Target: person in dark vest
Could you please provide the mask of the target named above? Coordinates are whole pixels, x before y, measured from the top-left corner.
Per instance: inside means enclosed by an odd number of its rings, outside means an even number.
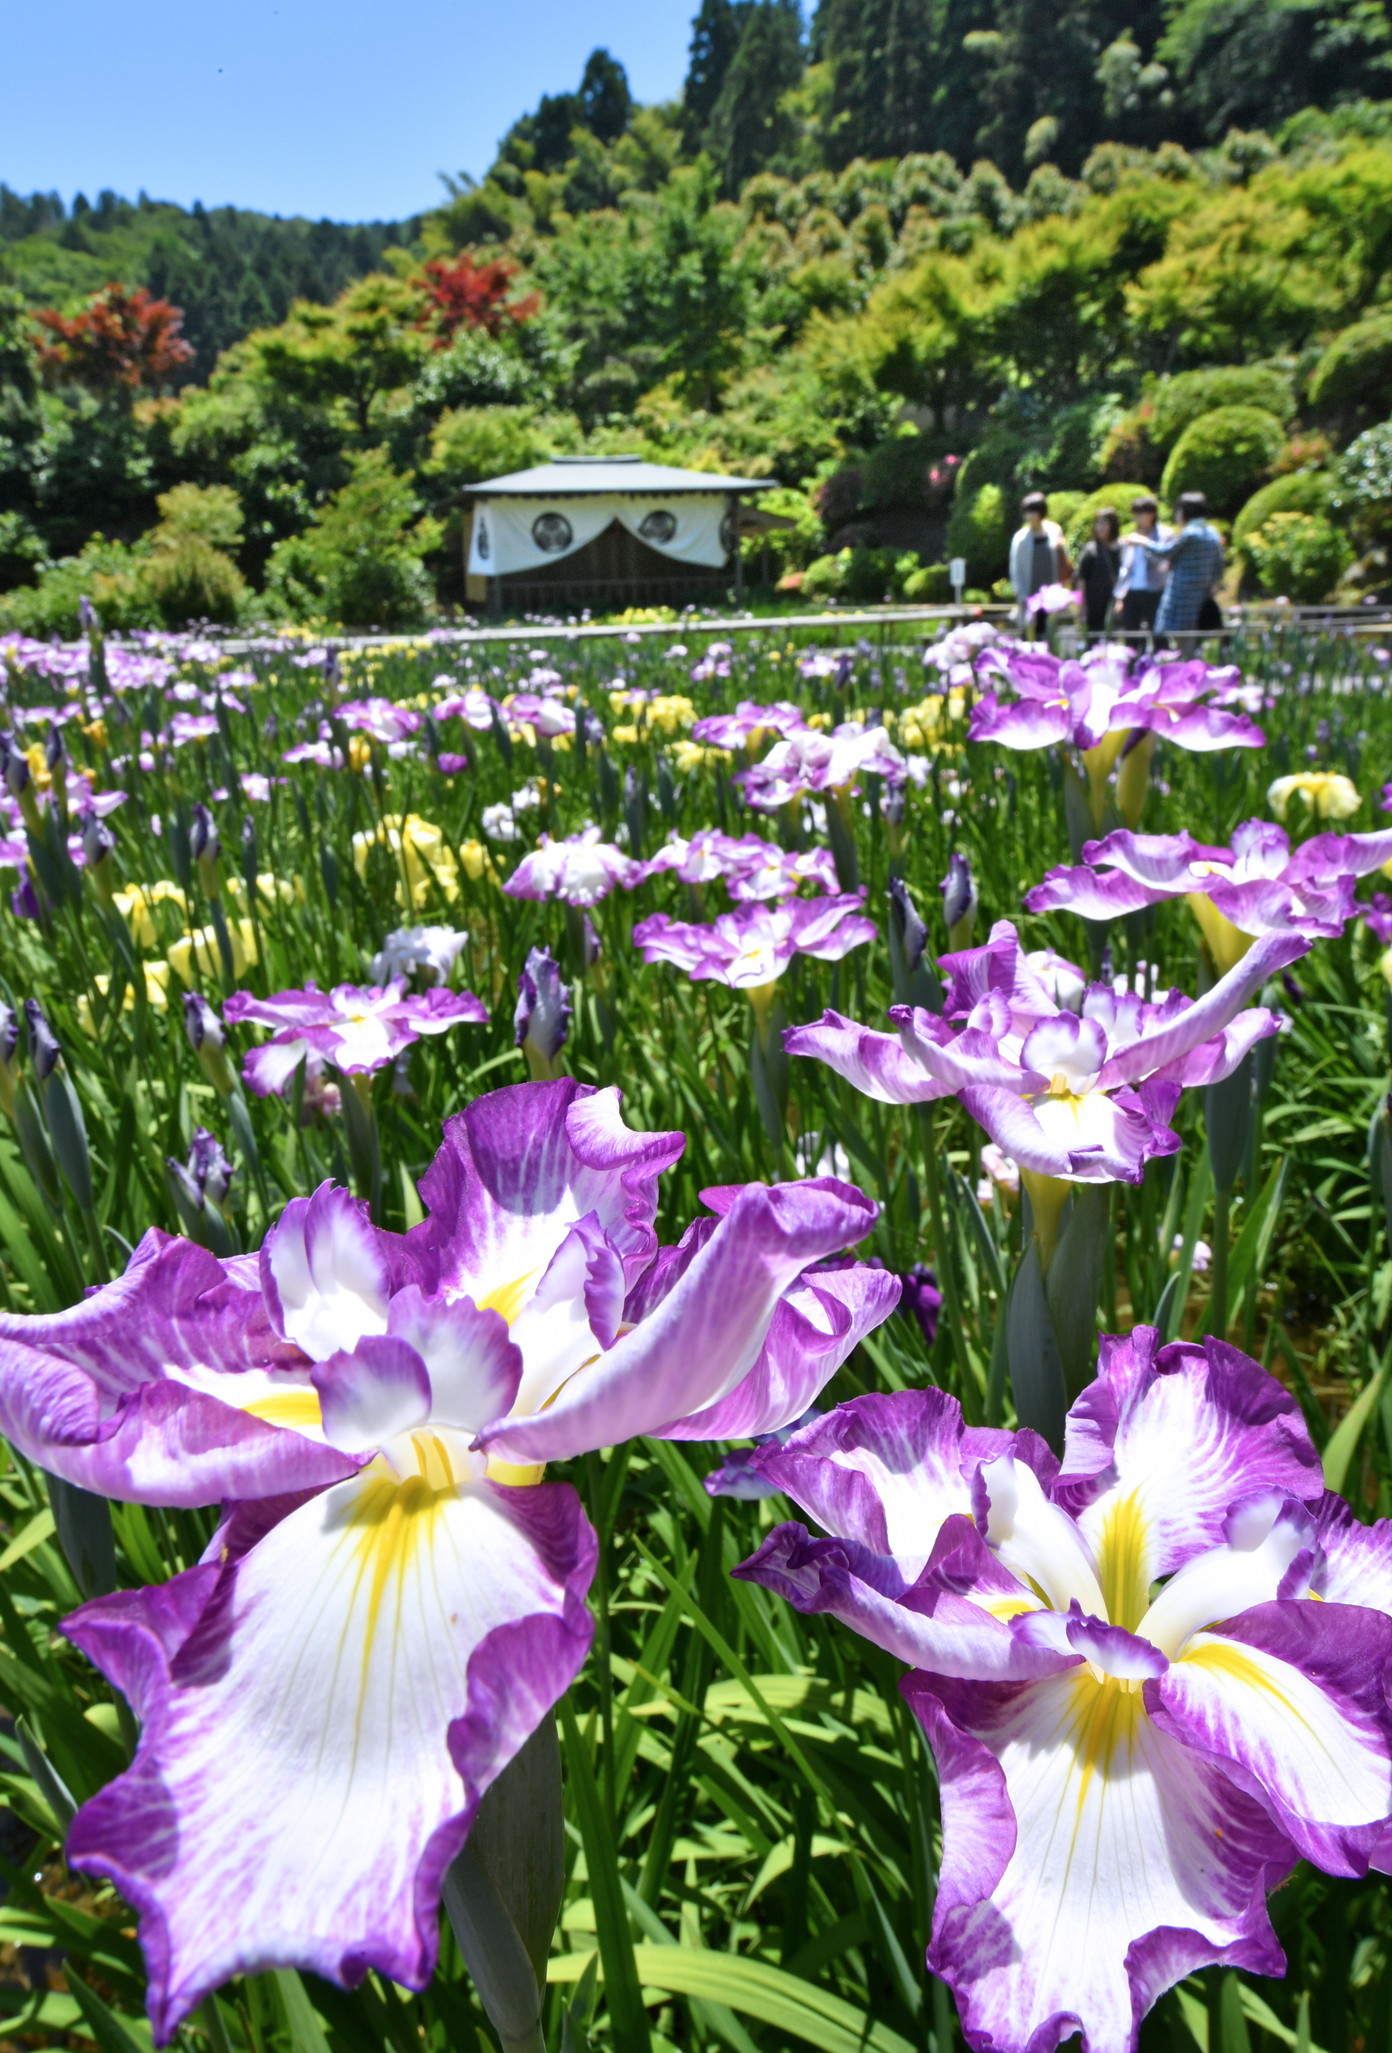
[[[1092,536],[1081,551],[1077,569],[1078,580],[1083,596],[1087,629],[1092,635],[1104,632],[1121,567],[1120,522],[1116,509],[1107,507],[1100,510],[1095,517]]]

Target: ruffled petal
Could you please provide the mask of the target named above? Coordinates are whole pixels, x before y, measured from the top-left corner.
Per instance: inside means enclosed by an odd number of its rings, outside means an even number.
[[[310,1199],[291,1200],[260,1251],[262,1288],[285,1336],[314,1360],[321,1361],[340,1350],[351,1350],[365,1335],[385,1332],[391,1283],[390,1264],[365,1206],[344,1189],[325,1182]]]
[[[1081,2029],[1089,2053],[1134,2053],[1141,2018],[1167,1987],[1210,1961],[1270,1974],[1285,1965],[1267,1917],[1264,1897],[1294,1865],[1294,1851],[1260,1806],[1208,1762],[1160,1732],[1144,1712],[1141,1693],[1082,1667],[1028,1684],[984,1686],[914,1674],[900,1685],[937,1758],[945,1843],[927,1964],[955,1990],[968,2042],[1001,2053],[1045,2053]]]
[[[68,1838],[72,1865],[109,1878],[140,1913],[155,2034],[163,2042],[209,1990],[231,1974],[293,1964],[352,1987],[371,1968],[409,1987],[423,1987],[435,1963],[440,1877],[465,1838],[481,1795],[572,1680],[587,1652],[592,1628],[583,1600],[593,1569],[595,1541],[575,1494],[564,1485],[433,1487],[420,1475],[402,1484],[380,1466],[297,1507],[238,1557],[235,1530],[224,1531],[220,1559],[157,1589],[119,1594],[87,1606],[66,1623],[71,1637],[130,1701],[144,1728],[133,1766],[81,1809]]]
[[[1263,1802],[1300,1852],[1327,1872],[1361,1876],[1392,1812],[1392,1769],[1386,1681],[1392,1650],[1392,1618],[1352,1606],[1283,1601],[1267,1603],[1228,1623],[1221,1632],[1197,1634],[1146,1693],[1156,1724],[1181,1742],[1218,1758]]]
[[[312,1378],[320,1399],[325,1436],[332,1445],[349,1453],[364,1453],[424,1423],[431,1417],[431,1381],[421,1356],[404,1340],[386,1335],[365,1336],[352,1352],[340,1351],[317,1365]]]
[[[636,1326],[568,1382],[542,1414],[502,1420],[481,1436],[481,1444],[519,1463],[544,1462],[667,1428],[726,1397],[757,1363],[779,1300],[805,1267],[862,1239],[872,1227],[879,1208],[859,1191],[832,1178],[813,1178],[797,1184],[746,1186],[663,1300]]]
[[[1223,1540],[1226,1515],[1239,1499],[1266,1490],[1312,1500],[1322,1487],[1319,1459],[1294,1398],[1252,1360],[1219,1340],[1159,1347],[1155,1328],[1138,1327],[1125,1337],[1103,1336],[1098,1377],[1074,1403],[1068,1419],[1065,1457],[1054,1495],[1072,1514],[1103,1567],[1111,1616],[1120,1622],[1138,1623],[1151,1583]]]
[[[389,1309],[389,1332],[408,1344],[420,1357],[428,1373],[431,1392],[431,1416],[437,1423],[473,1432],[512,1407],[521,1377],[522,1355],[509,1339],[506,1321],[495,1311],[481,1311],[468,1299],[428,1298],[413,1284],[393,1296]]]
[[[883,1103],[905,1104],[928,1101],[949,1094],[951,1086],[931,1076],[905,1049],[898,1036],[873,1031],[828,1008],[817,1023],[786,1029],[782,1038],[787,1054],[820,1059],[867,1097]]]
[[[888,1317],[899,1301],[903,1285],[897,1275],[860,1264],[810,1271],[780,1299],[762,1351],[753,1368],[728,1396],[664,1429],[657,1437],[714,1441],[777,1433],[803,1415],[865,1335]]]
[[[1009,1450],[1016,1437],[1004,1431],[965,1427],[957,1400],[936,1387],[855,1398],[797,1432],[782,1445],[759,1450],[754,1464],[763,1478],[786,1493],[827,1532],[879,1555],[893,1556],[902,1575],[912,1580],[924,1569],[947,1518],[972,1513],[974,1474],[982,1461]],[[1047,1478],[1054,1463],[1042,1443],[1027,1435]]]

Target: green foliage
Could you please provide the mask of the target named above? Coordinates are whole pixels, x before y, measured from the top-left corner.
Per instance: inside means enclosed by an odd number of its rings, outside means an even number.
[[[1327,472],[1299,471],[1277,477],[1254,493],[1237,514],[1232,531],[1232,545],[1235,553],[1242,554],[1248,536],[1276,513],[1323,514],[1328,506],[1333,482]]]
[[[1365,0],[1181,0],[1171,13],[1156,53],[1174,76],[1177,104],[1188,114],[1186,126],[1202,140],[1217,142],[1233,127],[1274,126],[1310,104],[1327,104],[1363,95],[1382,96],[1390,89],[1392,38],[1383,9]]]
[[[1329,504],[1331,511],[1349,524],[1360,538],[1373,539],[1392,531],[1392,421],[1380,424],[1360,434],[1337,461]]]
[[[953,593],[950,578],[950,567],[946,562],[920,566],[909,573],[903,580],[903,597],[914,603],[933,604],[946,603],[952,599]]]
[[[1355,556],[1347,537],[1333,526],[1322,514],[1286,511],[1272,513],[1245,536],[1245,549],[1264,591],[1271,596],[1284,596],[1296,603],[1314,603],[1329,597]]]
[[[946,549],[949,557],[961,556],[966,560],[969,583],[977,586],[988,585],[1005,572],[1011,531],[1004,494],[999,484],[988,483],[969,496],[960,483],[947,531]]]
[[[429,458],[424,469],[450,487],[459,487],[534,466],[556,452],[556,436],[526,408],[498,407],[449,409],[439,419],[432,434]]]
[[[1209,366],[1166,378],[1147,393],[1146,424],[1149,441],[1167,454],[1189,426],[1201,416],[1231,406],[1258,407],[1286,423],[1295,409],[1290,379],[1280,372],[1264,366]]]
[[[39,638],[75,638],[79,629],[79,601],[86,596],[96,607],[105,625],[116,630],[161,625],[157,607],[143,580],[149,551],[98,535],[92,536],[77,555],[41,567],[34,586],[21,586],[0,597],[0,631],[13,630]]]
[[[1082,547],[1091,537],[1096,516],[1107,507],[1113,508],[1118,515],[1121,533],[1125,534],[1134,524],[1130,509],[1131,500],[1145,493],[1147,487],[1118,482],[1109,484],[1089,494],[1081,496],[1071,515],[1055,512],[1051,501],[1051,510],[1064,528],[1069,548],[1075,562]]]
[[[1225,405],[1192,420],[1172,450],[1162,478],[1160,496],[1169,505],[1183,491],[1198,490],[1207,493],[1211,509],[1222,516],[1233,513],[1268,474],[1279,457],[1285,440],[1281,423],[1274,414],[1254,405]]]
[[[800,82],[803,66],[802,26],[797,0],[748,0],[741,32],[711,111],[703,142],[720,167],[725,192],[733,198],[750,176],[786,154],[797,139],[794,118],[784,105],[784,96]]]
[[[1310,376],[1307,388],[1309,403],[1315,414],[1365,419],[1385,409],[1392,386],[1392,313],[1382,311],[1373,313],[1340,333],[1323,353]]]
[[[392,470],[385,449],[373,449],[354,457],[350,481],[317,511],[307,531],[276,546],[268,567],[268,588],[295,616],[321,618],[353,627],[403,628],[417,625],[425,618],[431,590],[422,558],[441,540],[438,522],[417,518],[420,504],[408,478]]]

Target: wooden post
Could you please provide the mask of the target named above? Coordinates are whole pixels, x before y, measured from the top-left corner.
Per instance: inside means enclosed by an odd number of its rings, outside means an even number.
[[[736,493],[731,496],[734,516],[735,592],[736,606],[742,605],[744,593],[743,563],[740,528],[740,518],[741,504],[740,495]]]

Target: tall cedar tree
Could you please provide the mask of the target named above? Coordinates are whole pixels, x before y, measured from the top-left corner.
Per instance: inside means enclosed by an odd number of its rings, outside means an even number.
[[[804,60],[801,16],[796,0],[756,0],[749,10],[712,114],[705,142],[720,168],[724,192],[733,198],[748,177],[771,164],[796,139],[793,124],[779,106],[783,95],[800,82]]]
[[[832,73],[828,152],[838,167],[859,156],[875,159],[934,149],[932,98],[934,66],[932,0],[821,0],[816,36]]]
[[[682,94],[684,141],[692,154],[700,148],[739,41],[752,0],[703,0],[693,21],[687,71]]]

